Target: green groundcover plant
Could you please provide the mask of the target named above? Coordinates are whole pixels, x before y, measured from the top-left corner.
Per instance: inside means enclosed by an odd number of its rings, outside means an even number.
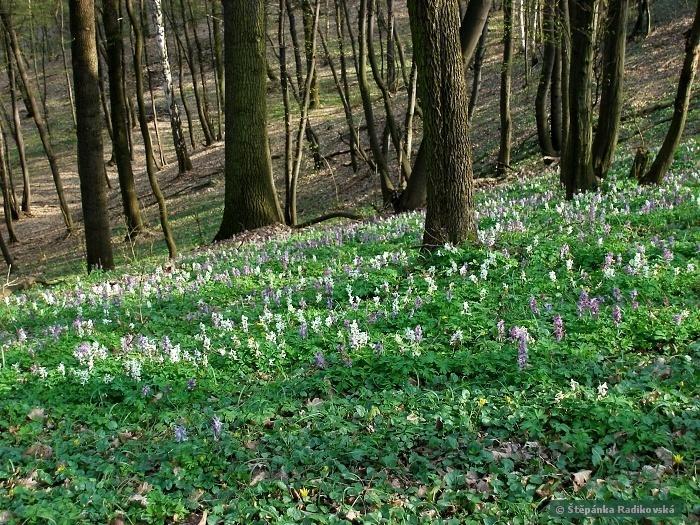
[[[319,228],[265,241],[216,246],[149,269],[94,275],[62,287],[12,296],[0,304],[0,523],[569,523],[571,518],[555,518],[545,511],[552,498],[684,500],[684,517],[698,510],[698,371],[700,352],[700,178],[697,145],[681,149],[672,173],[661,187],[640,187],[625,178],[626,165],[618,165],[600,191],[566,202],[553,174],[485,191],[478,196],[479,244],[441,248],[427,258],[418,251],[423,215],[413,214]]]

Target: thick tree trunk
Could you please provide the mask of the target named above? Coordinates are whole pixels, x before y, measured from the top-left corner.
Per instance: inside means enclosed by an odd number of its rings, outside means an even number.
[[[225,175],[225,198],[223,219],[215,240],[227,239],[239,232],[282,222],[282,215],[273,180],[267,128],[265,11],[263,0],[252,0],[240,3],[236,0],[224,0],[224,15],[226,94]]]
[[[492,0],[471,0],[461,20],[459,31],[459,41],[462,59],[466,65],[470,62],[477,46],[492,5]],[[425,185],[427,179],[426,173],[428,154],[424,149],[430,149],[430,144],[425,142],[425,137],[419,147],[409,181],[406,188],[402,194],[398,207],[399,211],[408,211],[426,206],[427,193]]]
[[[143,225],[138,198],[136,192],[129,145],[127,106],[123,85],[123,47],[121,17],[119,6],[119,0],[103,0],[103,23],[105,30],[110,99],[112,118],[113,156],[117,166],[122,203],[129,237],[133,237],[143,230]]]
[[[162,87],[169,110],[169,117],[171,125],[172,136],[178,163],[178,171],[181,175],[192,169],[192,164],[188,153],[177,103],[175,96],[168,52],[164,21],[162,9],[162,0],[151,0],[151,14],[152,20],[156,33],[156,40],[160,56],[160,61],[162,69],[162,76],[163,82]]]
[[[139,124],[146,152],[146,169],[152,191],[158,205],[160,221],[170,258],[176,257],[177,250],[168,218],[167,206],[157,179],[157,171],[152,153],[152,145],[149,131],[143,94],[144,85],[143,80],[143,50],[144,42],[140,17],[135,13],[132,0],[126,0],[126,8],[134,36],[134,67]]]
[[[512,57],[514,45],[513,40],[513,4],[514,0],[505,0],[503,6],[504,12],[503,62],[501,76],[500,101],[500,115],[501,123],[499,152],[496,173],[497,177],[504,177],[510,166],[512,126],[511,107],[510,101],[512,77]]]
[[[555,42],[556,48],[553,71],[552,75],[550,104],[551,108],[551,142],[554,150],[561,155],[562,143],[562,122],[563,118],[562,107],[562,51],[559,33],[557,29]]]
[[[593,168],[597,177],[603,178],[611,166],[618,139],[624,92],[623,88],[628,7],[628,0],[618,0],[609,4],[605,29],[602,59],[602,82],[601,89],[602,95],[599,106],[598,122],[593,145]]]
[[[646,184],[660,184],[672,163],[675,151],[679,144],[685,127],[694,79],[696,75],[700,56],[700,2],[697,2],[695,16],[692,26],[685,36],[685,56],[674,106],[674,112],[670,126],[664,141],[648,172],[644,176],[640,182]]]
[[[423,243],[424,248],[430,250],[448,243],[456,244],[476,238],[476,224],[472,192],[472,161],[471,146],[468,136],[468,99],[464,63],[460,52],[459,37],[460,18],[457,2],[442,0],[409,0],[408,5],[423,108],[425,133],[429,144],[427,174],[427,209]]]
[[[562,177],[565,182],[567,199],[572,199],[577,192],[593,190],[597,186],[592,163],[592,123],[593,119],[592,96],[593,58],[593,24],[596,0],[570,0],[570,18],[572,39],[569,84],[569,115],[570,121],[564,160],[562,167]]]
[[[34,90],[31,84],[16,32],[12,24],[11,18],[6,6],[3,2],[0,6],[0,19],[5,28],[21,81],[25,88],[26,98],[25,102],[29,105],[51,170],[59,201],[61,212],[67,229],[69,233],[73,231],[73,220],[65,196],[60,172],[47,127],[38,104]]]
[[[85,233],[88,272],[97,269],[109,270],[114,267],[105,183],[103,175],[104,166],[101,113],[99,99],[98,66],[94,5],[94,0],[70,0],[69,4],[72,41],[71,50],[74,80],[77,102],[77,142],[78,166]]]

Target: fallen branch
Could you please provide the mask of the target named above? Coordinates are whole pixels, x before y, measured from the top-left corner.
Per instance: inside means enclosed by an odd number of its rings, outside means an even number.
[[[319,217],[294,226],[292,227],[295,229],[300,229],[304,228],[330,220],[336,218],[344,218],[355,221],[360,221],[365,220],[365,217],[351,212],[337,211],[323,215]]]

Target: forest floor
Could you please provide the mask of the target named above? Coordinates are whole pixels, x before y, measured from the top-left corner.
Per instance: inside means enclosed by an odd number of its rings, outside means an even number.
[[[63,71],[58,61],[49,65],[47,83],[49,119],[71,209],[78,220],[78,228],[72,236],[66,237],[50,174],[31,120],[24,118],[24,131],[27,142],[34,197],[31,217],[24,217],[15,224],[20,243],[12,245],[19,275],[37,275],[49,279],[83,272],[84,250],[73,129],[66,99]],[[662,0],[654,4],[654,31],[645,41],[628,43],[624,115],[618,158],[629,156],[641,144],[654,148],[659,146],[667,128],[683,55],[683,31],[689,26],[692,9],[688,1]],[[321,108],[311,111],[310,122],[319,135],[326,166],[315,171],[307,151],[300,181],[298,206],[301,220],[312,218],[330,210],[349,209],[368,215],[375,215],[381,204],[377,177],[364,164],[356,174],[349,166],[349,154],[336,154],[348,150],[346,124],[327,63],[320,61]],[[200,146],[192,153],[193,171],[178,177],[170,139],[169,122],[160,119],[159,128],[165,158],[170,162],[159,172],[159,180],[167,199],[172,224],[180,251],[185,252],[210,242],[218,226],[223,205],[223,142],[218,142],[207,148]],[[492,19],[479,102],[471,127],[476,176],[487,178],[481,184],[489,186],[498,147],[499,133],[498,107],[502,22],[498,12]],[[138,131],[134,130],[137,187],[149,230],[133,243],[126,239],[115,167],[107,168],[112,187],[109,191],[109,207],[113,225],[115,250],[118,264],[154,257],[162,259],[167,253],[159,228],[157,209],[143,170],[143,151],[138,138]],[[513,98],[514,136],[514,170],[511,179],[547,172],[539,155],[534,124],[534,99],[539,66],[534,67],[529,85],[525,85],[523,57],[518,55],[515,62]],[[284,138],[282,108],[279,85],[269,82],[270,140],[278,191],[283,200],[282,157]],[[685,136],[694,138],[700,130],[700,104],[695,96]],[[396,114],[402,119],[406,99],[405,92],[400,90],[394,101]],[[357,122],[363,121],[358,94],[352,101]],[[21,196],[22,183],[19,169],[14,165],[16,193]],[[420,141],[420,119],[418,119],[414,153]],[[406,28],[407,19],[399,13],[397,24]],[[202,139],[195,119],[194,124],[197,144]],[[105,131],[106,158],[110,156],[108,136]],[[158,75],[153,73],[154,87],[158,93]],[[163,116],[163,101],[157,98],[157,105]],[[381,102],[377,99],[377,115],[382,115]],[[404,43],[410,55],[410,41]],[[270,38],[275,41],[272,27]]]

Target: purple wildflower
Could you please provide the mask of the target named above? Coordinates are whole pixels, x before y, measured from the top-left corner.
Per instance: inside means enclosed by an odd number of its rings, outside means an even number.
[[[662,256],[665,261],[669,262],[673,260],[674,256],[672,252],[668,247],[664,247]]]
[[[512,340],[518,342],[518,365],[520,370],[522,370],[527,366],[528,358],[528,346],[527,346],[529,335],[527,328],[516,326],[510,329],[510,335]]]
[[[618,305],[615,305],[612,310],[612,318],[615,325],[615,326],[619,326],[621,324],[622,320],[622,311]]]
[[[299,330],[299,334],[302,339],[303,339],[307,338],[308,332],[308,326],[306,322],[303,322],[300,326]]]
[[[579,296],[579,299],[577,303],[577,308],[579,317],[583,315],[583,313],[591,307],[588,293],[584,290],[582,290]]]
[[[498,340],[501,341],[504,339],[505,335],[505,321],[502,319],[500,319],[497,324],[498,334]]]
[[[638,291],[635,289],[630,292],[631,307],[636,310],[639,306],[639,304],[637,300],[638,295]]]
[[[197,384],[196,379],[194,378],[192,378],[187,381],[187,389],[190,391],[194,390],[196,388]]]
[[[616,288],[613,288],[612,295],[615,300],[615,301],[619,302],[622,301],[622,295],[620,290],[618,287],[614,287]]]
[[[531,296],[529,301],[529,305],[532,313],[534,314],[532,315],[539,315],[539,310],[536,298],[533,296]]]
[[[553,325],[555,340],[559,343],[564,337],[565,333],[564,324],[561,316],[558,313],[553,320]]]
[[[418,324],[414,329],[414,334],[416,343],[420,343],[422,341],[423,335],[422,327]]]
[[[180,425],[176,425],[174,428],[174,433],[176,442],[181,443],[185,441],[187,441],[187,432],[184,426]]]
[[[327,363],[323,353],[319,352],[317,352],[314,357],[314,363],[316,367],[320,369],[324,369],[327,367]]]
[[[142,388],[142,390],[141,392],[143,397],[147,397],[150,395],[151,391],[151,390],[150,386],[146,385]]]

